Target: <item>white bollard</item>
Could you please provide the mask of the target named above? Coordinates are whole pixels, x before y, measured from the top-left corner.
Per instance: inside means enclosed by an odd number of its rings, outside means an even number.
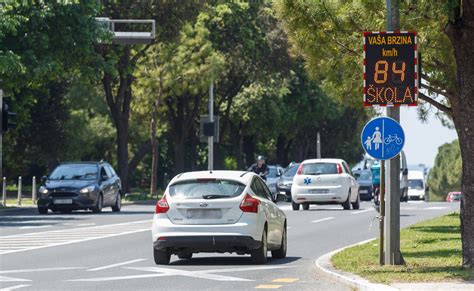
[[[33,205],[36,205],[37,196],[36,189],[36,178],[37,177],[33,176],[32,181],[32,201]]]
[[[2,193],[2,205],[5,206],[6,206],[6,177],[3,177]]]
[[[20,206],[21,206],[21,202],[22,188],[22,178],[23,177],[19,176],[18,181],[18,190],[17,205]]]

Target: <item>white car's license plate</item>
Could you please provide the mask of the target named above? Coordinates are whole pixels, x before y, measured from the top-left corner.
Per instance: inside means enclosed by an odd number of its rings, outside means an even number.
[[[72,199],[54,199],[54,204],[72,204]]]
[[[187,218],[190,219],[218,219],[222,218],[222,211],[219,209],[191,209],[187,211]]]
[[[368,190],[360,190],[360,193],[363,194],[367,194],[368,192]]]
[[[329,193],[329,189],[313,189],[308,191],[310,192],[308,193],[317,194],[325,194]]]

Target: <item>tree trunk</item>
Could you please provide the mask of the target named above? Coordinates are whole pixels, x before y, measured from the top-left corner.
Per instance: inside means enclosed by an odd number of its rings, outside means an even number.
[[[472,25],[474,22],[474,9],[472,1],[462,1],[462,10],[459,6],[455,10],[454,21],[447,26],[446,32],[453,46],[456,63],[456,96],[450,99],[453,112],[453,119],[459,138],[462,159],[463,163],[462,168],[462,188],[461,213],[460,217],[461,221],[462,253],[462,265],[466,268],[474,268],[474,127],[472,121],[474,113],[474,29]]]
[[[185,142],[184,137],[180,136],[174,139],[174,174],[176,175],[184,172],[184,164],[185,146]]]
[[[119,175],[121,179],[123,192],[127,193],[130,192],[129,182],[128,175],[128,164],[129,160],[128,147],[128,132],[129,128],[128,119],[123,121],[122,117],[117,125],[116,123],[117,133],[117,153],[118,169]]]
[[[150,187],[150,193],[153,198],[157,193],[157,188],[158,168],[158,156],[159,158],[158,140],[156,134],[156,126],[158,114],[157,112],[158,108],[158,99],[153,106],[152,118],[150,124],[150,136],[152,147],[152,165]]]

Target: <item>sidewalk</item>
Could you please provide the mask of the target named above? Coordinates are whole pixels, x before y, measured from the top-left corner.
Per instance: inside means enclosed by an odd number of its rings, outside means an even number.
[[[366,243],[375,239],[370,239],[328,253],[318,258],[315,262],[316,271],[325,278],[335,283],[355,290],[374,291],[393,291],[397,290],[408,291],[443,291],[447,290],[466,291],[470,291],[474,290],[474,282],[461,283],[453,282],[418,283],[393,283],[389,285],[377,283],[371,283],[366,279],[354,274],[338,270],[334,268],[331,262],[332,256],[341,251],[347,248]]]

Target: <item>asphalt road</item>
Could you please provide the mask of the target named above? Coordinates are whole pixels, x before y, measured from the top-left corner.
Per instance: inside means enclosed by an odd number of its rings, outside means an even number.
[[[180,260],[173,255],[170,266],[156,266],[152,259],[151,222],[154,205],[135,205],[125,206],[120,213],[113,213],[108,210],[100,214],[81,212],[69,214],[50,214],[40,217],[34,209],[0,211],[0,286],[2,290],[248,290],[256,288],[290,290],[337,290],[337,286],[320,278],[314,269],[314,260],[328,252],[378,235],[378,223],[371,203],[363,202],[360,210],[343,211],[341,206],[311,206],[310,211],[291,211],[291,204],[280,204],[288,218],[288,257],[284,259],[270,259],[266,265],[252,265],[248,256],[221,254],[195,254],[192,260]],[[401,223],[402,227],[459,209],[459,205],[455,203],[436,203],[410,202],[401,204]]]

